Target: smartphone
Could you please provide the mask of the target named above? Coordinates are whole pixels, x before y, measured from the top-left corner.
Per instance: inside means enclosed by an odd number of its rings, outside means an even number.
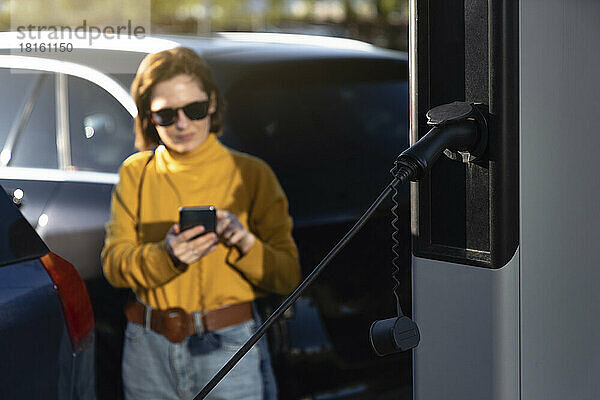
[[[181,232],[198,225],[203,225],[205,228],[205,232],[193,238],[194,239],[207,233],[216,231],[216,210],[215,206],[199,206],[195,207],[179,207],[179,223]]]

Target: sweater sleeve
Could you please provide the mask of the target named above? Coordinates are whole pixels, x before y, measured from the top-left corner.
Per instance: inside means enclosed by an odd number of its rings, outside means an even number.
[[[255,243],[247,254],[241,257],[237,249],[232,249],[227,256],[227,263],[240,271],[254,285],[264,290],[280,294],[289,294],[300,281],[300,268],[297,248],[291,234],[292,228],[292,219],[288,212],[288,201],[275,175],[267,165],[261,162],[260,172],[256,178],[255,188],[248,218],[249,228],[256,238]]]
[[[114,188],[112,194],[110,221],[106,225],[106,234],[104,247],[101,256],[104,274],[109,283],[116,287],[128,287],[134,289],[144,288],[149,289],[164,284],[179,275],[183,270],[176,268],[166,250],[164,240],[154,243],[137,243],[137,227],[138,187],[141,176],[142,168],[126,161],[119,171],[119,181]]]

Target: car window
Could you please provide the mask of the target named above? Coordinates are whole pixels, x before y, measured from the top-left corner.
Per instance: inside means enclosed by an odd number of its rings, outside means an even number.
[[[71,145],[71,154],[72,164],[76,169],[103,172],[116,172],[122,161],[128,156],[134,152],[133,118],[127,111],[115,98],[102,88],[91,82],[80,78],[70,76],[68,80],[69,106],[69,122]]]
[[[270,85],[263,81],[259,86],[245,85],[231,91],[227,96],[228,106],[223,142],[231,146],[256,155],[267,161],[276,172],[290,200],[290,212],[299,223],[315,218],[348,218],[361,214],[391,180],[389,172],[397,155],[406,147],[408,132],[408,86],[404,79],[368,82],[305,82],[300,84]]]
[[[0,87],[2,87],[2,91],[0,91],[0,142],[3,147],[5,143],[14,120],[17,116],[17,113],[21,106],[25,98],[27,92],[32,83],[31,75],[28,77],[12,72],[18,72],[18,70],[12,70],[8,68],[0,68]]]
[[[16,118],[21,118],[20,110],[26,98],[32,94],[32,88],[39,82],[39,90],[35,98],[31,112],[22,129],[16,138],[13,146],[10,166],[22,167],[57,168],[58,162],[56,147],[56,123],[54,91],[54,74],[2,68],[0,72],[0,82],[2,82],[2,91],[0,95],[0,123],[2,146],[6,143],[9,132]]]

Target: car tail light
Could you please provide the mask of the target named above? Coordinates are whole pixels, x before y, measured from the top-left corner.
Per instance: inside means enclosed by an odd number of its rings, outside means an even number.
[[[51,252],[40,259],[55,285],[61,302],[74,353],[80,351],[86,344],[94,325],[93,311],[85,284],[73,266],[69,262]]]

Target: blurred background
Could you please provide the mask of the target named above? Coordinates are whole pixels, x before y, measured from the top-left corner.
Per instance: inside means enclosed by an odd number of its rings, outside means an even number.
[[[171,0],[120,1],[116,0],[100,1],[60,0],[0,0],[0,31],[14,30],[16,26],[32,24],[37,26],[60,25],[79,26],[85,19],[88,24],[105,25],[115,24],[128,19],[136,20],[142,18],[145,26],[149,26],[151,34],[175,34],[200,35],[218,31],[243,31],[296,33],[343,37],[361,40],[382,47],[406,51],[408,43],[408,0],[184,0],[175,2]]]

